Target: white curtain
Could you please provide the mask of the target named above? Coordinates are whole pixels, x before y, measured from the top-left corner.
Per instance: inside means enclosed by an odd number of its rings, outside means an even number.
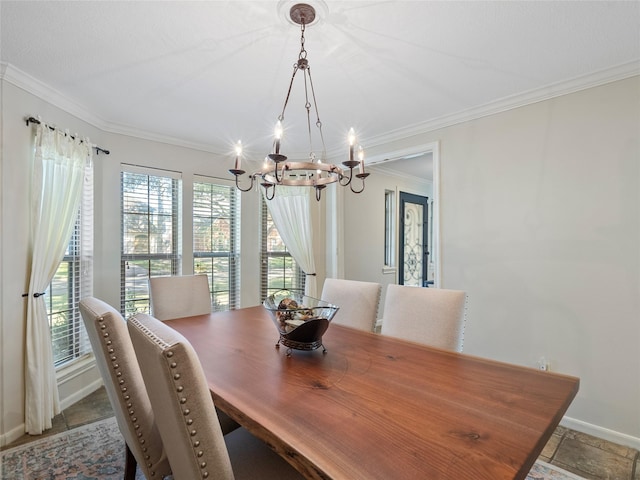
[[[313,243],[313,236],[310,207],[310,199],[309,190],[313,191],[308,187],[278,186],[272,200],[265,200],[276,227],[288,251],[306,275],[305,294],[317,298],[317,287]],[[262,189],[264,195],[266,190]]]
[[[53,417],[60,412],[59,397],[53,360],[52,345],[44,294],[52,279],[66,250],[78,212],[84,179],[85,167],[91,163],[92,150],[88,139],[72,139],[68,133],[51,129],[42,122],[36,128],[31,199],[31,264],[27,308],[25,388],[25,429],[30,434],[41,434],[44,429],[51,428]]]

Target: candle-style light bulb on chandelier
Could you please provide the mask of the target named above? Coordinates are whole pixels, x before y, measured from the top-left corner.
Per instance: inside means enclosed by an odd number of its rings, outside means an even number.
[[[236,187],[243,192],[251,190],[257,180],[265,190],[265,197],[269,200],[274,198],[276,186],[309,186],[315,189],[316,200],[320,200],[322,190],[328,185],[336,182],[343,187],[348,186],[353,193],[361,193],[365,187],[365,178],[370,175],[364,169],[364,152],[361,146],[357,146],[357,160],[356,156],[356,136],[352,127],[348,134],[348,159],[342,162],[343,168],[326,162],[326,149],[311,75],[311,71],[305,48],[305,27],[315,20],[316,14],[315,9],[307,4],[297,4],[291,7],[289,14],[292,21],[301,26],[301,47],[298,58],[293,67],[293,72],[282,111],[277,120],[274,134],[273,151],[266,156],[263,166],[258,170],[248,175],[249,185],[244,187],[240,185],[240,179],[246,172],[241,168],[242,154],[242,142],[237,142],[234,168],[228,171],[235,176]],[[309,142],[309,157],[307,161],[290,161],[287,156],[281,153],[281,145],[283,141],[283,121],[295,78],[299,71],[303,72],[305,104]],[[314,152],[312,140],[311,113],[313,107],[316,119],[315,124],[318,130],[322,146],[321,159],[317,158]],[[360,181],[359,188],[354,188],[354,177]],[[311,103],[309,98],[311,92]]]

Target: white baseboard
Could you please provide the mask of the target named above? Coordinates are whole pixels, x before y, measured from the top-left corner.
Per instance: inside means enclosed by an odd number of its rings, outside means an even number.
[[[621,445],[640,450],[640,438],[605,428],[565,416],[560,423],[562,426],[590,435],[615,443]]]
[[[9,444],[16,440],[25,434],[25,427],[24,422],[16,427],[9,431],[1,435],[0,436],[0,446],[4,447]]]
[[[84,386],[79,390],[75,391],[70,395],[60,399],[60,408],[63,410],[69,407],[98,389],[103,385],[102,379],[98,378]],[[13,442],[25,434],[25,424],[21,423],[9,431],[1,435],[0,436],[0,446],[3,447]],[[33,439],[37,439],[35,435]]]
[[[88,395],[94,392],[102,386],[102,379],[97,372],[95,361],[92,357],[76,363],[72,368],[66,369],[58,373],[58,390],[60,393],[60,410],[65,410]],[[0,436],[0,446],[8,445],[24,435],[25,426],[24,422],[1,435]],[[67,388],[67,384],[74,384],[71,388]]]
[[[60,401],[60,409],[64,410],[93,392],[99,388],[102,384],[102,380],[100,375],[93,355],[88,355],[84,358],[80,359],[69,366],[57,371],[57,382]]]
[[[102,380],[99,378],[79,390],[74,392],[73,394],[61,399],[60,404],[61,409],[63,410],[69,407],[77,402],[100,388],[103,384]]]

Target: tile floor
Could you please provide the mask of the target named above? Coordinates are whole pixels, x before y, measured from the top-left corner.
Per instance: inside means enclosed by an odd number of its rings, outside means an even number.
[[[576,474],[588,480],[640,480],[640,451],[619,445],[579,432],[559,426],[554,433],[541,454],[540,459]],[[101,388],[95,392],[65,410],[59,415],[54,418],[52,429],[47,431],[45,435],[51,435],[89,423],[106,418],[113,415],[105,390]],[[3,450],[43,437],[25,435],[13,443],[2,448]]]
[[[556,430],[543,450],[539,458],[542,460],[574,473],[588,480],[640,480],[640,451],[620,445],[589,435],[560,426]]]

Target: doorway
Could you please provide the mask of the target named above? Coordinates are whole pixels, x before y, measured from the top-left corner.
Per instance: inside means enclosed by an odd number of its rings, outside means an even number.
[[[404,192],[400,192],[399,219],[399,259],[398,283],[402,285],[428,287],[428,267],[430,259],[429,244],[429,197]]]
[[[382,148],[376,153],[369,153],[367,159],[371,171],[385,173],[392,171],[399,177],[410,177],[414,183],[418,169],[422,170],[417,162],[425,162],[430,166],[431,178],[426,177],[429,182],[430,188],[424,191],[416,191],[417,194],[422,194],[429,197],[429,239],[430,244],[427,270],[429,285],[439,288],[442,283],[442,270],[440,250],[440,150],[438,141],[434,141],[390,150]],[[332,253],[327,256],[326,271],[328,276],[353,279],[372,278],[377,274],[371,259],[354,260],[350,265],[349,273],[345,275],[346,256],[340,254],[346,250],[346,237],[356,242],[368,242],[372,237],[362,238],[361,233],[345,222],[344,214],[346,210],[343,189],[329,189],[326,198],[326,225],[327,251]],[[389,257],[380,255],[380,262],[393,258],[392,262],[383,264],[380,280],[382,284],[399,283],[400,248],[399,194],[404,188],[395,189],[395,183],[391,186],[382,186],[384,193],[388,190],[395,192],[393,213],[394,217],[394,248]],[[387,254],[386,248],[389,243],[381,240],[382,246],[380,250]],[[407,191],[414,191],[411,186]],[[384,214],[380,208],[380,215]]]

